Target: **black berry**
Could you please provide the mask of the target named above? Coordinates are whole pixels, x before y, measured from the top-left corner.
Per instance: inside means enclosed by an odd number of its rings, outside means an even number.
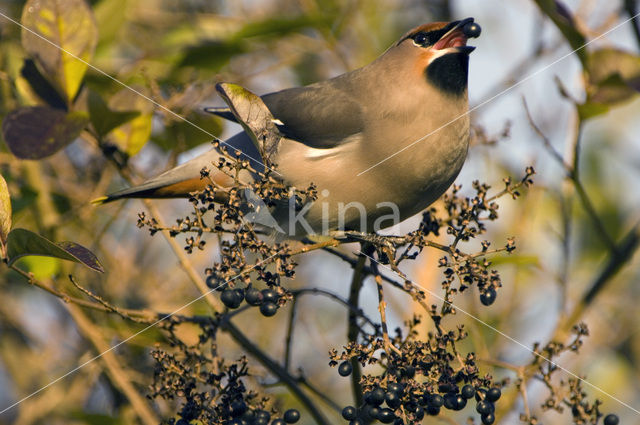
[[[246,291],[245,295],[245,299],[247,303],[253,306],[257,306],[261,304],[262,302],[262,295],[260,291],[252,287]]]
[[[457,405],[456,395],[451,393],[449,393],[444,396],[444,407],[447,409],[451,410],[455,410],[455,409]]]
[[[444,402],[444,401],[443,397],[437,394],[430,396],[427,403],[429,407],[439,408],[443,406]]]
[[[276,314],[278,308],[276,304],[272,302],[266,302],[261,305],[260,306],[260,311],[264,316],[269,317],[270,317]]]
[[[460,410],[464,409],[467,403],[467,399],[465,398],[461,395],[457,395],[455,399],[456,403],[453,410],[459,411]]]
[[[264,410],[257,410],[256,413],[256,425],[260,424],[264,424],[264,425],[268,424],[271,417],[270,413]]]
[[[338,367],[338,374],[344,377],[348,376],[352,373],[353,369],[352,364],[348,361],[343,361]]]
[[[414,410],[414,412],[415,416],[418,421],[420,421],[424,418],[425,412],[423,407],[419,406]]]
[[[245,402],[241,400],[237,400],[237,401],[232,402],[230,406],[231,410],[231,416],[235,418],[240,416],[244,414],[247,410],[247,406]]]
[[[463,29],[462,29],[465,36],[469,38],[476,38],[480,36],[481,32],[481,27],[477,24],[473,22],[471,22],[464,25]]]
[[[356,418],[357,410],[352,406],[346,406],[342,411],[342,417],[346,420],[352,420]]]
[[[482,415],[486,415],[487,414],[492,413],[492,408],[490,403],[484,400],[477,402],[476,409],[476,411]]]
[[[440,407],[428,406],[426,412],[430,415],[435,416],[439,415],[440,411]]]
[[[383,389],[379,387],[377,388],[376,388],[372,391],[368,393],[368,397],[366,399],[368,404],[370,404],[374,406],[378,406],[382,404],[385,400],[385,393]]]
[[[385,399],[387,406],[393,409],[395,409],[399,407],[401,403],[401,399],[397,392],[391,391],[387,391],[386,396],[385,394]]]
[[[496,290],[492,287],[488,288],[485,292],[481,294],[480,299],[481,303],[486,306],[489,306],[493,304],[497,296]]]
[[[378,415],[378,420],[381,422],[386,424],[391,423],[396,419],[395,415],[391,409],[387,408],[383,408]]]
[[[283,417],[285,422],[290,424],[298,422],[300,418],[300,414],[298,410],[294,409],[289,409],[284,413],[284,417]]]
[[[240,293],[236,290],[227,288],[227,289],[223,290],[220,297],[221,300],[226,307],[233,309],[239,307],[242,302],[243,298]]]
[[[392,383],[388,383],[387,387],[387,391],[389,391],[397,393],[399,395],[401,395],[404,389],[404,386],[401,384],[394,382],[390,382]]]
[[[370,405],[366,407],[365,406],[365,411],[366,415],[372,419],[378,419],[379,413],[380,415],[381,410],[379,407]]]
[[[278,300],[278,294],[272,289],[263,289],[261,292],[263,299],[263,303],[271,302],[275,304]]]
[[[218,285],[219,287],[217,280],[214,276],[210,275],[206,278],[206,285],[210,288],[214,289],[218,289]]]
[[[475,395],[475,388],[471,385],[467,384],[462,387],[461,391],[461,395],[466,399],[470,399],[474,397]]]
[[[415,376],[416,371],[415,367],[410,365],[403,369],[401,371],[402,376],[406,378],[411,379]]]
[[[501,391],[498,387],[493,387],[487,391],[487,393],[486,397],[488,401],[493,402],[497,401],[501,396]]]
[[[608,414],[604,419],[603,425],[618,425],[619,423],[619,418],[617,415],[613,414]]]
[[[495,419],[495,417],[493,413],[488,413],[490,414],[483,415],[481,416],[481,420],[484,425],[491,425],[494,423]]]

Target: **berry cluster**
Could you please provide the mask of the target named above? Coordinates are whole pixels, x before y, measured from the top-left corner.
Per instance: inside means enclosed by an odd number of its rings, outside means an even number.
[[[244,401],[239,400],[232,404],[227,415],[230,419],[223,423],[226,425],[280,425],[293,424],[299,421],[300,417],[299,411],[295,409],[290,409],[285,412],[282,418],[278,418],[271,420],[271,415],[268,411],[260,409],[250,409]],[[173,423],[176,425],[188,425],[191,423],[184,419],[180,419]]]
[[[270,288],[259,290],[249,285],[247,288],[226,288],[221,290],[220,298],[223,304],[230,309],[237,309],[245,300],[248,305],[259,307],[261,314],[266,317],[270,317],[275,315],[279,307],[279,302],[284,297],[275,290]],[[211,287],[212,282],[208,279],[207,284]]]
[[[461,411],[467,406],[468,400],[476,398],[476,410],[481,416],[482,424],[489,425],[494,423],[495,402],[501,397],[501,391],[499,387],[483,388],[476,388],[472,385],[466,384],[460,388],[455,385],[440,385],[437,391],[417,391],[404,383],[394,382],[388,382],[385,389],[381,386],[375,387],[364,395],[364,404],[358,408],[351,406],[345,407],[342,412],[343,418],[349,421],[349,425],[361,425],[376,420],[386,424],[400,425],[406,423],[399,413],[409,414],[413,421],[420,421],[427,415],[435,416],[439,415],[442,408],[454,411]],[[338,373],[342,376],[349,376],[353,371],[350,361],[343,361],[338,367]],[[402,375],[407,375],[407,371]]]
[[[278,425],[293,424],[299,421],[300,417],[299,411],[295,409],[290,409],[285,412],[282,417],[271,420],[271,415],[268,411],[260,409],[255,410],[249,409],[247,405],[241,401],[239,401],[231,405],[231,410],[227,416],[232,418],[225,422],[225,425]],[[177,425],[182,425],[178,423]]]

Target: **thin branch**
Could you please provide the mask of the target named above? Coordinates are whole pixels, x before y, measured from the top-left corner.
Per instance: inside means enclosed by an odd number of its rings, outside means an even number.
[[[374,329],[377,328],[377,324],[371,319],[365,315],[363,310],[354,306],[349,303],[349,301],[327,290],[322,289],[318,288],[302,288],[304,289],[295,290],[291,291],[294,296],[298,296],[308,294],[313,294],[322,295],[330,298],[340,303],[350,310],[359,317],[363,319],[373,327]]]
[[[384,296],[381,277],[377,267],[377,263],[372,262],[372,266],[375,271],[374,277],[376,284],[379,304],[378,308],[380,315],[381,321],[383,342],[385,346],[385,350],[391,358],[392,351],[402,356],[402,352],[396,347],[392,344],[389,338],[388,332],[388,328],[386,318],[386,303],[384,300]]]
[[[297,308],[297,299],[294,297],[290,308],[290,312],[288,320],[288,327],[285,340],[285,348],[284,369],[288,371],[290,367],[291,349],[292,343],[292,339],[294,328],[295,321]]]
[[[563,326],[559,329],[563,333],[569,331],[574,324],[578,322],[579,318],[583,315],[585,310],[593,303],[593,301],[606,285],[632,257],[640,244],[640,223],[637,223],[626,235],[610,254],[607,262],[600,273],[594,281],[590,288],[576,305],[565,321]]]
[[[112,312],[117,314],[124,319],[132,321],[136,323],[149,323],[148,320],[141,319],[131,316],[121,309],[112,305],[97,295],[93,293],[87,289],[78,284],[78,283],[72,275],[69,275],[69,279],[76,288],[97,302],[104,307],[107,311]]]
[[[636,15],[638,14],[638,5],[637,0],[624,0],[624,7],[626,12],[632,19],[631,24],[632,22],[632,30],[637,43],[640,48],[640,21]]]
[[[147,400],[142,396],[140,390],[135,388],[132,383],[133,379],[131,377],[119,363],[115,354],[104,340],[101,332],[77,306],[72,305],[68,305],[68,310],[83,335],[90,341],[94,348],[100,354],[100,361],[105,365],[106,371],[111,378],[112,382],[122,391],[129,400],[133,409],[141,420],[146,425],[158,425],[159,419],[150,407]]]
[[[564,169],[567,177],[573,184],[583,205],[597,232],[601,239],[610,251],[615,253],[616,246],[599,217],[587,193],[578,176],[577,165],[579,146],[577,140],[574,144],[574,156],[573,165],[567,163],[564,159],[553,147],[549,139],[541,130],[534,121],[524,98],[523,103],[530,125],[540,137],[545,147]],[[578,130],[576,136],[578,140],[581,136],[581,125],[578,125]]]
[[[337,412],[341,412],[343,407],[327,396],[326,392],[324,392],[314,387],[303,375],[298,378],[299,383],[304,386],[324,402]]]
[[[359,297],[363,282],[367,275],[364,268],[367,257],[364,255],[359,255],[357,262],[354,268],[352,279],[350,286],[350,290],[348,302],[353,308],[359,310]],[[360,364],[356,358],[352,358],[350,362],[352,366],[351,383],[354,403],[357,407],[363,404],[363,395],[360,383],[362,376],[362,372]],[[349,309],[347,329],[347,342],[356,342],[360,331],[357,321],[357,316],[353,309]],[[364,246],[363,249],[371,250],[372,246]]]
[[[225,321],[221,323],[221,329],[229,333],[233,338],[245,351],[253,356],[287,386],[287,387],[304,406],[312,416],[318,425],[329,425],[329,423],[312,401],[302,390],[298,384],[297,380],[292,376],[281,366],[255,345],[234,325],[229,321]]]

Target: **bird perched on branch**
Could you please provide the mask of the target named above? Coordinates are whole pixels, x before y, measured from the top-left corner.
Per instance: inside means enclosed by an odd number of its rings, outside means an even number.
[[[460,21],[424,24],[409,31],[373,62],[363,67],[328,80],[302,87],[288,89],[262,96],[261,100],[273,116],[280,138],[272,158],[284,183],[297,188],[306,188],[312,182],[317,186],[318,199],[305,205],[271,211],[276,220],[278,230],[292,236],[336,230],[370,231],[393,225],[420,212],[442,195],[458,175],[468,151],[469,127],[467,86],[469,55],[475,48],[467,45],[467,39],[479,37],[481,30],[471,17]],[[124,198],[153,198],[186,197],[192,192],[202,190],[211,182],[201,178],[201,169],[207,167],[213,180],[223,187],[233,184],[230,178],[213,168],[221,154],[214,149],[135,187],[123,190],[99,199],[98,204]],[[255,169],[262,170],[264,153],[246,129],[223,143],[233,150],[239,150]],[[228,119],[238,119],[232,108],[209,108],[210,112]]]

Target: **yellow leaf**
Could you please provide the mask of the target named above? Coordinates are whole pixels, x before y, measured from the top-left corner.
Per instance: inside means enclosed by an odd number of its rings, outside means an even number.
[[[149,139],[151,135],[153,106],[150,102],[139,95],[128,89],[123,89],[114,95],[109,101],[108,106],[113,111],[118,111],[122,112],[135,110],[140,112],[140,115],[124,124],[111,131],[110,136],[110,140],[119,147],[120,150],[132,156],[139,152]]]
[[[28,0],[23,9],[21,22],[25,26],[22,30],[22,45],[27,52],[36,62],[44,75],[66,100],[69,105],[77,93],[87,68],[87,62],[91,59],[96,45],[98,34],[92,11],[84,0]]]
[[[0,254],[2,258],[6,258],[6,248],[7,238],[11,228],[12,220],[12,210],[10,196],[6,182],[2,175],[0,175]]]

